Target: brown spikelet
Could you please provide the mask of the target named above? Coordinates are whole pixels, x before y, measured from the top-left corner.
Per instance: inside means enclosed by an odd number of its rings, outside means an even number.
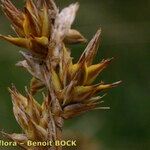
[[[70,6],[64,9],[59,13],[58,9],[54,3],[53,0],[45,1],[35,1],[35,3],[31,0],[27,0],[23,11],[18,10],[9,0],[2,0],[2,7],[4,12],[12,23],[12,27],[19,37],[12,37],[2,36],[1,34],[0,38],[1,38],[7,41],[20,47],[26,48],[27,49],[31,51],[36,57],[44,59],[48,54],[49,50],[53,52],[50,52],[57,57],[58,57],[58,53],[56,53],[56,51],[60,51],[62,44],[63,41],[68,44],[85,42],[85,39],[78,31],[70,29],[73,22],[75,18],[75,16],[79,6],[78,3],[70,5]],[[49,45],[53,45],[53,43],[55,43],[55,47],[54,48]]]

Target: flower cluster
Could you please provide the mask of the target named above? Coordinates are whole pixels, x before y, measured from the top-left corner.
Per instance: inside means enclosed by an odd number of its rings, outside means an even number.
[[[24,96],[18,92],[14,86],[10,90],[12,98],[14,115],[15,115],[17,121],[23,130],[24,134],[9,134],[3,133],[9,138],[14,141],[27,143],[27,140],[42,141],[52,140],[52,141],[61,139],[61,132],[64,120],[74,117],[92,109],[99,108],[104,108],[99,106],[101,97],[102,96],[97,96],[98,93],[117,86],[121,81],[110,84],[106,84],[101,81],[97,84],[92,84],[97,77],[110,63],[112,59],[101,60],[98,64],[93,64],[93,61],[97,53],[101,36],[101,31],[99,29],[91,41],[90,41],[82,55],[76,63],[73,62],[73,58],[71,55],[71,50],[68,49],[69,44],[85,43],[86,41],[83,35],[75,29],[71,29],[71,26],[75,18],[79,5],[78,3],[72,4],[61,11],[60,12],[53,0],[27,0],[24,8],[22,11],[18,9],[12,4],[10,0],[2,0],[2,7],[4,12],[11,22],[13,29],[18,37],[6,36],[0,35],[0,38],[25,49],[25,51],[21,53],[24,59],[16,64],[26,69],[33,77],[31,81],[29,91],[26,89],[28,95]],[[41,90],[43,90],[43,103],[40,104],[34,99],[34,95]],[[25,149],[38,149],[37,147],[30,148],[26,145],[19,145]],[[60,150],[61,148],[52,147],[53,149],[44,147],[40,149]]]

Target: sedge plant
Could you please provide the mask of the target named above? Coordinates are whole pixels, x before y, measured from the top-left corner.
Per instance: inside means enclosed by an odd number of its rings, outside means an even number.
[[[106,84],[103,82],[92,84],[97,77],[110,63],[113,59],[104,59],[97,64],[93,64],[93,61],[97,53],[101,37],[101,30],[99,29],[89,43],[77,62],[73,62],[73,56],[71,56],[71,51],[68,45],[85,43],[87,41],[81,33],[75,29],[71,28],[73,22],[80,4],[76,3],[72,4],[60,11],[53,0],[26,0],[25,5],[22,10],[16,8],[10,0],[1,0],[1,4],[3,11],[11,23],[12,28],[16,34],[16,37],[10,35],[6,36],[0,35],[0,39],[8,41],[9,42],[26,50],[20,52],[23,59],[17,63],[17,66],[25,68],[32,76],[29,88],[26,91],[26,95],[22,95],[16,88],[14,85],[9,89],[12,99],[13,107],[13,112],[15,117],[23,132],[21,134],[15,133],[11,134],[3,133],[9,139],[18,143],[21,148],[27,150],[62,150],[62,146],[30,147],[26,144],[28,140],[37,141],[54,141],[63,139],[62,134],[64,121],[96,108],[102,109],[104,108],[100,106],[102,97],[97,95],[101,92],[117,86],[121,81],[110,84]],[[41,105],[35,98],[35,94],[41,92],[41,89],[43,94],[43,101]]]

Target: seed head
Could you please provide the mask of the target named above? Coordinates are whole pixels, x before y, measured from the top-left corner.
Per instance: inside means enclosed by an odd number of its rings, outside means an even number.
[[[11,22],[13,29],[17,35],[17,37],[7,36],[0,35],[0,38],[5,40],[13,44],[26,49],[26,52],[21,52],[23,59],[16,64],[26,69],[33,77],[30,83],[29,91],[26,89],[26,96],[24,96],[18,92],[14,86],[9,90],[11,94],[13,105],[13,111],[16,119],[23,131],[23,134],[10,134],[2,133],[10,139],[17,142],[22,148],[30,150],[59,150],[55,147],[50,148],[46,147],[37,147],[29,148],[26,144],[27,140],[40,141],[48,141],[61,140],[61,135],[63,120],[65,120],[76,116],[88,111],[99,108],[102,109],[106,109],[109,107],[100,107],[102,96],[98,96],[98,94],[109,89],[117,86],[121,81],[109,84],[105,84],[104,82],[100,81],[96,84],[93,83],[100,73],[111,63],[112,59],[106,59],[101,61],[97,64],[93,64],[93,61],[97,53],[101,37],[101,30],[99,29],[87,46],[85,50],[78,60],[77,62],[73,62],[73,58],[67,44],[76,44],[85,42],[86,40],[76,29],[70,29],[75,18],[79,5],[78,3],[72,4],[61,11],[60,12],[53,0],[27,0],[23,10],[22,11],[18,9],[12,4],[10,0],[2,0],[2,7],[4,12]],[[39,104],[34,98],[34,94],[45,88],[42,104]],[[25,143],[23,145],[19,143]]]

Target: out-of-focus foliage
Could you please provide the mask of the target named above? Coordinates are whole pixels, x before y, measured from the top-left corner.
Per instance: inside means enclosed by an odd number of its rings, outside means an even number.
[[[108,57],[114,57],[116,58],[110,67],[100,76],[98,80],[111,81],[123,80],[122,85],[108,93],[108,94],[105,98],[105,102],[104,106],[110,106],[112,110],[104,111],[98,111],[92,112],[77,118],[66,123],[66,128],[71,130],[74,132],[78,131],[83,133],[90,137],[95,138],[96,141],[99,141],[101,150],[145,150],[150,149],[150,129],[149,127],[150,121],[149,117],[150,113],[150,95],[149,97],[150,85],[149,75],[150,69],[150,55],[149,51],[150,47],[150,29],[149,31],[150,23],[149,17],[150,11],[150,1],[148,0],[143,1],[137,0],[128,0],[124,1],[116,0],[78,0],[80,7],[74,27],[82,32],[86,38],[90,40],[97,29],[97,28],[102,27],[102,44],[97,57],[97,62],[102,59]],[[18,131],[18,126],[13,116],[11,100],[7,90],[7,87],[14,83],[17,87],[23,91],[24,87],[31,77],[23,70],[18,69],[14,65],[20,58],[17,50],[21,49],[4,42],[0,41],[0,129],[4,129],[11,133],[11,132]],[[12,32],[9,27],[9,23],[0,10],[0,33],[8,35]],[[85,45],[81,46],[72,46],[71,48],[76,59],[84,49]],[[66,0],[58,1],[57,2],[61,7],[68,5],[76,0]],[[23,1],[13,0],[18,6],[22,5]]]

